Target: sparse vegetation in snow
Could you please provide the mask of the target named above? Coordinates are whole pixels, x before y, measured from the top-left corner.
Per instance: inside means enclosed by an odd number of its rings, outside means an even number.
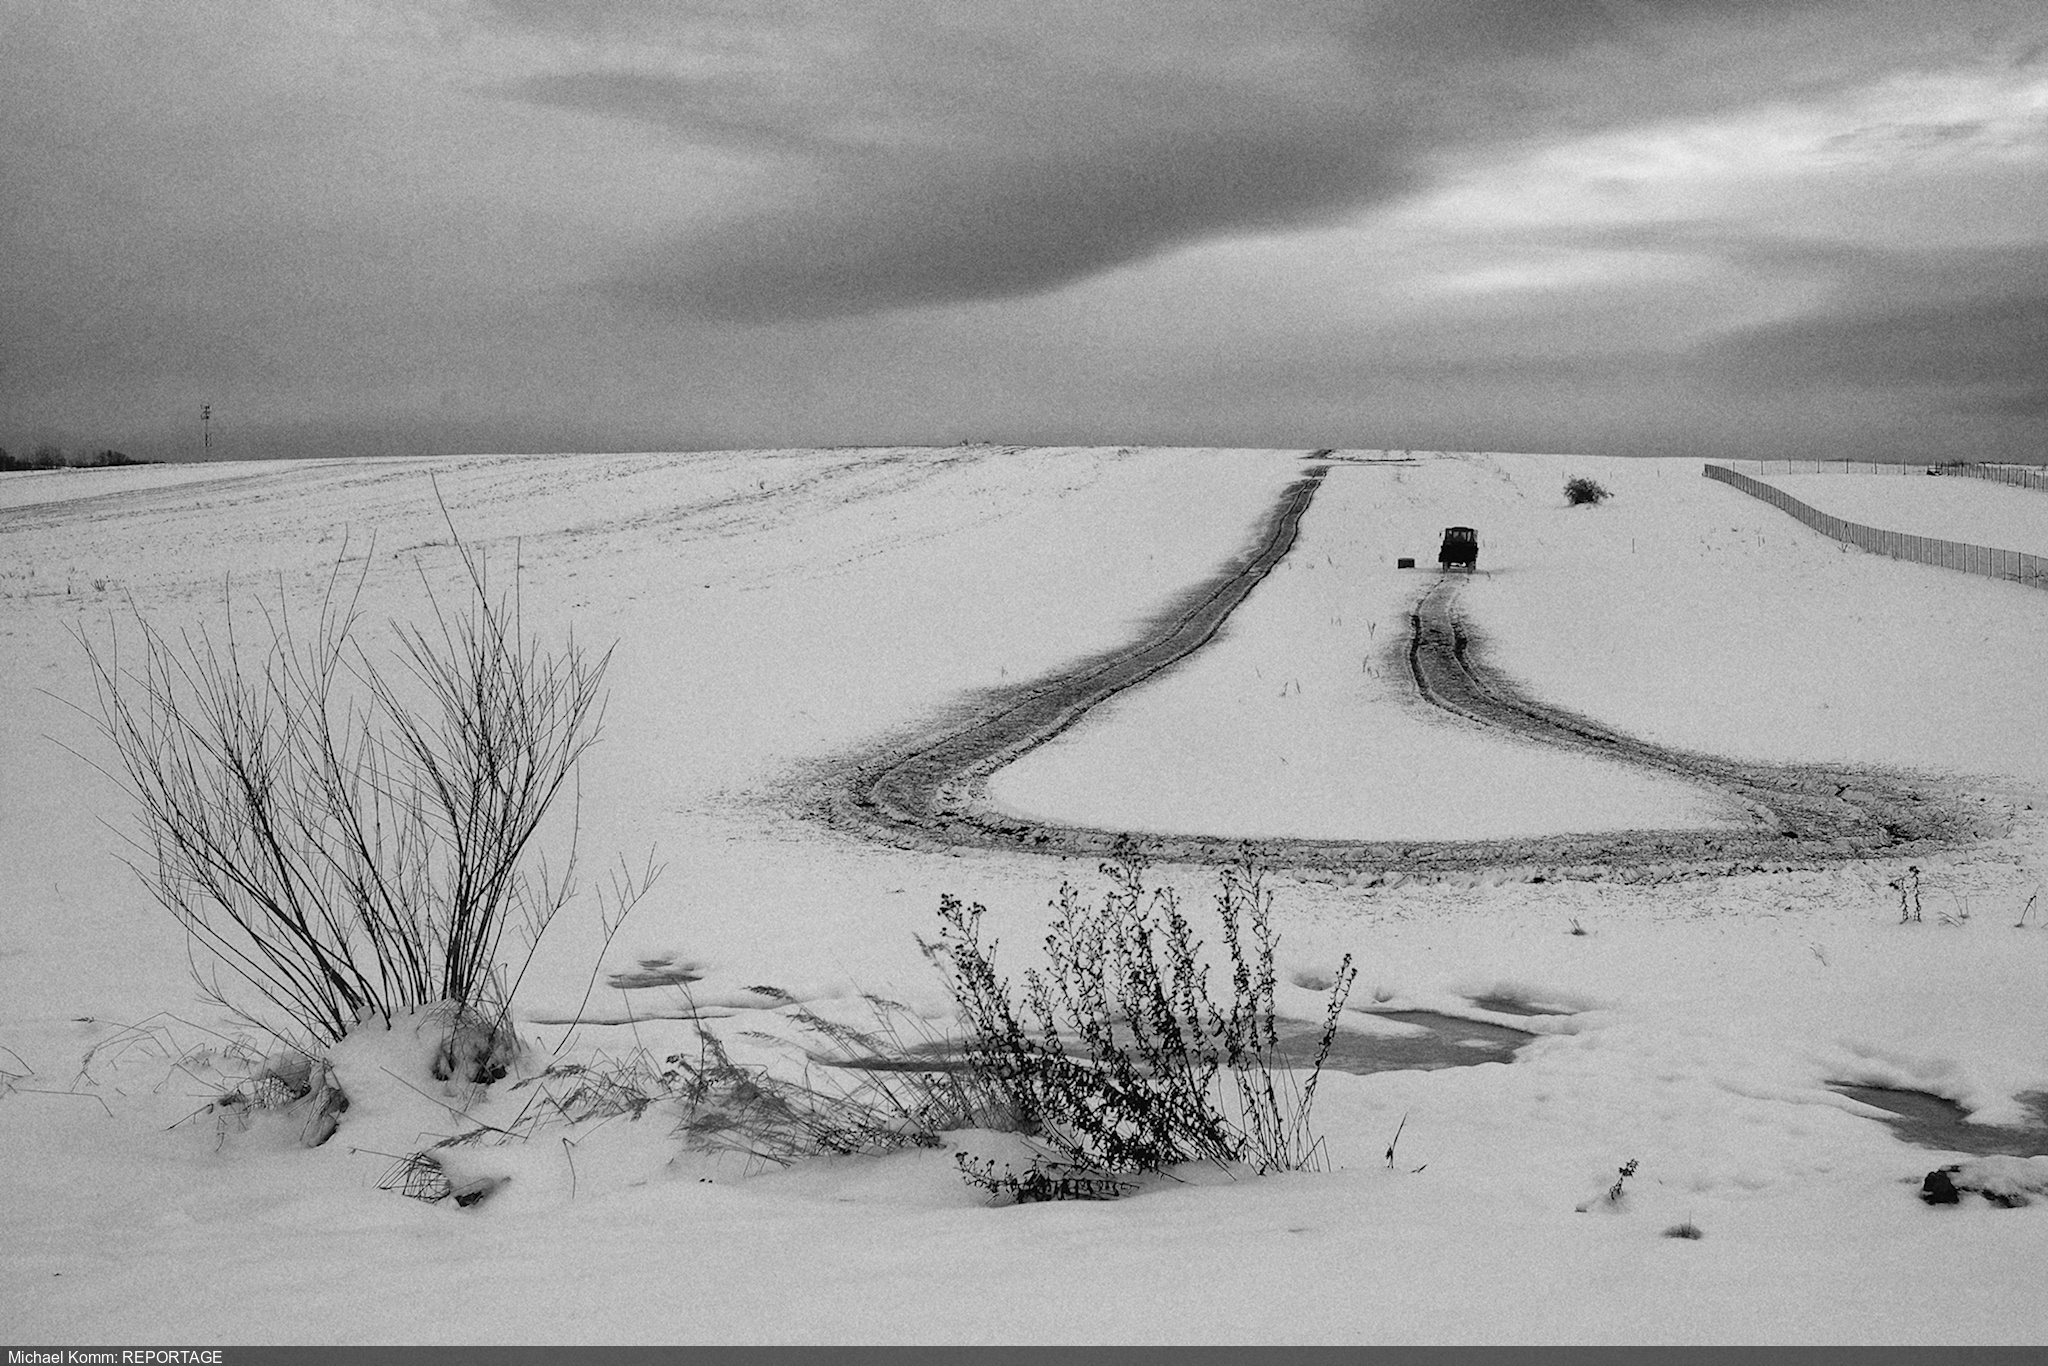
[[[740,1153],[752,1160],[786,1166],[809,1157],[883,1152],[907,1147],[938,1148],[942,1133],[973,1128],[1015,1130],[1020,1121],[1006,1093],[985,1070],[962,1064],[963,1048],[900,1003],[873,995],[862,998],[872,1018],[865,1027],[832,1020],[779,992],[768,992],[790,1002],[803,1062],[795,1078],[774,1066],[736,1062],[724,1040],[700,1019],[698,1050],[668,1057],[669,1075],[685,1113],[679,1132],[693,1144]],[[754,1035],[786,1053],[789,1040]]]
[[[1010,1097],[1017,1114],[1074,1169],[1104,1173],[1157,1172],[1194,1160],[1267,1172],[1317,1168],[1323,1145],[1309,1124],[1317,1082],[1355,975],[1348,954],[1339,968],[1311,1057],[1297,1070],[1284,1052],[1276,1013],[1270,897],[1249,862],[1222,871],[1216,905],[1227,955],[1228,990],[1220,1002],[1209,990],[1202,948],[1171,889],[1146,887],[1143,866],[1127,857],[1102,866],[1111,887],[1097,900],[1063,885],[1045,944],[1049,968],[1027,971],[1021,1001],[995,967],[995,945],[982,939],[983,908],[948,897],[942,902],[942,960],[969,1032],[968,1062]]]
[[[1590,477],[1574,476],[1566,481],[1564,492],[1567,503],[1572,506],[1597,505],[1608,499],[1611,495],[1609,491]]]

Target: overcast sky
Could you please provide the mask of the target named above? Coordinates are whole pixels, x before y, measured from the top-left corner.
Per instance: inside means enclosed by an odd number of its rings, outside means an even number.
[[[2048,433],[2048,8],[2038,0],[185,0],[0,0],[0,443],[18,453],[42,441],[161,457],[197,453],[200,404],[212,404],[219,449],[241,456],[1001,441],[1481,449],[1653,454],[2041,458]]]

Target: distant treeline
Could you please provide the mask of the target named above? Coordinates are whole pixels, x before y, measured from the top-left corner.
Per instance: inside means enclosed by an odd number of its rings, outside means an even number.
[[[0,447],[0,472],[53,469],[66,467],[79,468],[97,468],[152,464],[161,462],[134,458],[116,450],[106,449],[90,453],[82,451],[68,454],[53,444],[43,444],[28,457],[16,457]]]

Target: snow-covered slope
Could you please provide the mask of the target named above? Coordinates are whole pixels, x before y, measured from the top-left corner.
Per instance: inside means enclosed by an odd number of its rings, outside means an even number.
[[[2035,588],[1869,555],[1816,534],[1772,507],[1702,477],[1693,462],[1496,457],[1493,462],[1530,507],[1519,541],[1494,562],[1529,566],[1479,584],[1473,601],[1509,668],[1541,695],[1651,739],[1750,759],[1837,760],[2008,778],[2048,786],[2048,728],[2040,725],[2039,680],[2048,674],[2048,595]],[[1866,510],[1876,526],[1895,508],[1900,530],[1957,535],[1967,526],[1926,520],[1966,480],[1844,475],[1814,477],[1790,490],[1838,516]],[[1599,508],[1564,508],[1556,494],[1560,470],[1583,470],[1616,492]],[[1995,506],[2030,509],[2041,494],[1977,483]],[[1882,507],[1859,507],[1853,491],[1867,487]]]
[[[1816,508],[1851,521],[1901,532],[2048,556],[2048,491],[1962,476],[1946,477],[1818,474],[1787,476],[1767,475],[1765,480]]]
[[[770,1175],[684,1149],[662,1109],[475,1155],[514,1180],[474,1209],[421,1205],[375,1188],[392,1158],[456,1130],[466,1097],[408,1083],[404,1033],[351,1042],[357,1104],[324,1148],[194,1114],[241,1067],[188,979],[181,934],[117,860],[121,793],[63,747],[96,757],[80,632],[105,645],[129,602],[167,628],[221,623],[224,580],[245,623],[261,600],[308,604],[344,553],[374,621],[412,617],[456,572],[439,502],[500,575],[517,565],[528,626],[616,648],[606,732],[581,785],[583,858],[659,857],[668,869],[603,966],[689,959],[730,1033],[787,1026],[749,987],[770,984],[855,1020],[868,990],[941,1014],[944,994],[916,949],[944,891],[985,903],[1008,970],[1028,967],[1060,879],[1096,885],[1093,869],[1029,855],[899,851],[825,829],[800,814],[807,779],[828,759],[1120,642],[1161,602],[1235,554],[1301,464],[1301,452],[951,449],[317,462],[193,474],[124,470],[1,478],[0,664],[12,703],[0,723],[0,1196],[0,1318],[15,1341],[2041,1341],[2048,1318],[2037,1284],[2048,1206],[1927,1208],[1913,1194],[1941,1155],[1907,1146],[1828,1081],[1917,1086],[2007,1124],[2026,1117],[2018,1093],[2048,1089],[2048,908],[2021,909],[2048,880],[2048,747],[2036,696],[2048,669],[2048,594],[1848,552],[1680,463],[1472,455],[1334,470],[1297,550],[1212,647],[1039,753],[1064,765],[1057,797],[1127,814],[1162,791],[1196,792],[1246,829],[1332,817],[1457,834],[1458,808],[1390,800],[1447,755],[1485,796],[1466,815],[1535,830],[1616,817],[1688,820],[1690,795],[1624,772],[1569,772],[1512,744],[1421,720],[1374,663],[1403,609],[1444,524],[1477,525],[1485,546],[1465,601],[1499,663],[1540,696],[1660,741],[1744,757],[1867,761],[1944,771],[2012,814],[2012,835],[1924,862],[1924,921],[1900,926],[1894,862],[1714,879],[1275,886],[1283,972],[1308,982],[1351,951],[1362,967],[1354,1005],[1488,1014],[1473,1002],[1513,998],[1548,1012],[1513,1064],[1325,1077],[1318,1111],[1337,1172],[1155,1189],[1114,1204],[986,1208],[942,1152],[821,1161]],[[686,1046],[675,989],[607,990],[601,976],[591,1015],[563,1056],[590,1062]],[[585,905],[545,945],[525,988],[526,1034],[552,1049],[589,978],[598,929]],[[1603,507],[1565,508],[1563,479],[1584,472],[1615,491]],[[1214,884],[1203,869],[1157,870],[1198,913]],[[474,1113],[503,1115],[533,1093],[498,1087]],[[1599,1200],[1627,1160],[1641,1163],[1620,1205]]]

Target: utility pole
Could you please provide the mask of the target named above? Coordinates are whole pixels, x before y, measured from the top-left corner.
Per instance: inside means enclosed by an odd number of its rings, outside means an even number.
[[[210,404],[202,404],[203,458],[210,458]]]

